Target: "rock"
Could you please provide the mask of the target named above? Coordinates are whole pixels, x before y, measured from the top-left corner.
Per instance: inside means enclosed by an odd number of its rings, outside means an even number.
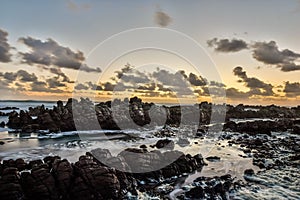
[[[60,194],[62,194],[62,198],[65,199],[69,199],[70,197],[70,196],[69,192],[71,187],[73,176],[73,169],[71,165],[66,159],[62,160],[58,159],[55,159],[53,165],[52,172],[55,179],[56,180],[58,189]]]
[[[161,166],[161,153],[158,151],[154,151],[148,152],[147,149],[142,149],[128,148],[123,151],[118,155],[122,157],[123,157],[125,161],[129,166],[133,173],[151,172],[155,170],[159,166]]]
[[[156,145],[155,143],[156,148],[160,149],[163,148],[173,150],[175,145],[173,141],[168,139],[163,139],[158,141],[157,141]]]
[[[26,125],[22,127],[22,133],[29,133],[36,132],[40,130],[40,128],[39,124],[29,124],[31,125]]]
[[[9,107],[4,107],[0,108],[0,110],[19,110],[19,108],[17,107],[11,107],[7,106]]]
[[[189,145],[190,143],[188,139],[184,138],[179,138],[177,142],[177,144],[181,147],[185,147]]]
[[[204,191],[202,187],[201,186],[197,186],[193,188],[192,189],[185,193],[186,197],[193,199],[200,199],[204,198]]]
[[[58,132],[59,130],[58,126],[56,124],[49,113],[45,112],[47,113],[40,114],[37,119],[37,120],[39,124],[41,129],[44,130],[49,130],[51,132]]]
[[[5,126],[5,122],[3,121],[0,123],[0,127],[4,128]]]
[[[5,168],[2,173],[0,181],[0,199],[11,200],[15,200],[22,199],[23,195],[22,189],[20,184],[19,183],[19,179],[16,168],[8,167],[10,168]]]
[[[9,122],[8,120],[7,126],[10,128],[16,129],[21,128],[21,120],[17,112],[16,111],[12,111],[14,112],[10,113],[9,118]]]
[[[222,159],[220,157],[216,156],[208,156],[210,157],[206,157],[206,161],[207,160],[211,162],[218,162]]]
[[[300,125],[298,124],[297,124],[293,126],[292,134],[293,132],[293,134],[297,134],[300,135]]]
[[[229,174],[219,177],[215,177],[211,178],[207,177],[200,177],[194,180],[193,182],[184,194],[184,196],[180,196],[179,200],[180,199],[186,199],[186,197],[189,199],[228,199],[228,194],[227,194],[230,190],[233,184],[233,180]]]
[[[90,194],[93,194],[93,197],[97,199],[119,199],[120,182],[119,181],[116,175],[115,171],[106,167],[98,165],[93,160],[86,156],[81,156],[78,162],[75,163],[74,168],[76,174],[77,172],[84,182],[88,187],[90,191]],[[80,191],[74,191],[73,187],[71,198],[73,199],[74,196],[77,200],[79,196],[78,192]],[[79,184],[83,184],[82,182]],[[80,179],[77,180],[80,181]],[[76,184],[75,187],[76,189]],[[81,197],[84,198],[86,197]]]
[[[25,196],[30,199],[58,199],[59,197],[58,191],[55,184],[55,180],[51,174],[49,170],[47,165],[41,165],[34,167],[31,171],[31,173],[27,172],[23,172],[21,175],[21,181],[22,187],[24,191]]]
[[[252,169],[247,169],[244,171],[244,175],[249,176],[255,175],[254,174],[254,170]]]
[[[35,167],[37,167],[43,164],[43,161],[41,160],[32,160],[34,161],[30,161],[29,164],[29,168],[32,169]]]
[[[22,158],[18,158],[19,159],[16,159],[15,163],[17,169],[19,169],[17,170],[21,172],[22,171],[26,169],[27,168],[27,164],[26,163]]]

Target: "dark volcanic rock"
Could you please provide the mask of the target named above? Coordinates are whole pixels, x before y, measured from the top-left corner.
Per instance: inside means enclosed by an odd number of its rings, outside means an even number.
[[[8,167],[10,168],[5,168],[2,173],[0,180],[0,199],[7,200],[13,200],[22,199],[23,195],[23,192],[20,184],[19,183],[19,179],[16,168]]]
[[[272,130],[273,131],[280,132],[288,131],[287,130],[292,128],[293,126],[293,120],[283,120],[271,121],[255,120],[257,121],[246,122],[242,122],[236,123],[232,121],[227,122],[224,126],[223,130],[243,133],[247,133],[251,135],[262,134],[271,135]]]
[[[5,122],[3,121],[0,123],[0,127],[4,128],[5,126]]]
[[[2,107],[4,108],[0,108],[0,110],[19,110],[19,108],[17,107]]]
[[[21,120],[18,113],[15,111],[11,113],[10,112],[9,118],[9,122],[8,120],[7,126],[10,128],[12,128],[16,129],[21,128]]]
[[[211,162],[218,162],[222,159],[220,157],[216,156],[208,156],[210,157],[206,157],[206,161],[207,160]]]
[[[41,165],[34,167],[31,172],[31,173],[27,172],[23,172],[21,175],[21,181],[22,187],[24,191],[25,196],[29,198],[30,199],[58,199],[59,196],[58,191],[55,185],[55,180],[51,174],[47,165]]]
[[[254,170],[252,169],[247,169],[244,171],[244,175],[249,176],[255,175],[254,174]]]
[[[78,162],[72,164],[65,159],[61,160],[58,156],[50,156],[46,157],[42,160],[38,160],[27,163],[22,159],[12,160],[4,160],[0,167],[0,199],[47,199],[51,200],[58,199],[66,200],[75,199],[88,199],[92,200],[99,199],[127,199],[127,194],[137,195],[137,190],[144,191],[150,194],[157,190],[153,184],[160,184],[162,180],[194,171],[201,168],[204,164],[203,159],[201,155],[191,156],[178,151],[169,151],[162,153],[155,151],[150,152],[140,149],[128,149],[115,158],[106,149],[97,149],[91,153],[87,152],[85,156],[81,156]],[[161,169],[144,173],[133,173],[123,172],[119,170],[130,171],[131,167],[140,167],[144,170],[152,170],[155,162],[162,162],[167,165]],[[136,165],[132,164],[131,160],[135,160]],[[134,155],[127,154],[128,152],[135,153]],[[20,177],[18,172],[22,171]],[[116,169],[110,166],[116,166]]]
[[[78,196],[80,195],[79,191],[73,190],[79,185],[76,185],[76,178],[75,181],[75,185],[71,193],[71,199],[92,199],[88,197],[92,197],[98,199],[118,199],[119,197],[120,183],[116,175],[115,170],[106,167],[100,166],[90,158],[86,156],[81,156],[78,162],[75,163],[74,167],[75,173],[79,175],[77,179],[77,184],[81,185],[85,183],[89,191],[90,195],[86,196]],[[83,180],[84,182],[80,181]]]
[[[57,187],[59,191],[60,195],[61,194],[63,199],[69,199],[70,197],[70,190],[72,182],[73,176],[73,169],[70,163],[66,160],[65,159],[63,160],[56,159],[53,164],[53,168],[52,173],[57,183]]]
[[[168,139],[164,139],[157,141],[156,145],[155,143],[156,148],[160,149],[162,148],[169,149],[173,150],[175,145],[173,141]]]
[[[191,185],[191,188],[187,191],[185,193],[185,197],[183,195],[180,196],[179,199],[186,199],[187,196],[190,199],[228,199],[227,197],[227,193],[231,188],[233,185],[233,178],[228,174],[220,177],[207,178],[205,177],[200,177],[195,180],[194,181]]]
[[[293,132],[293,134],[297,134],[300,135],[300,124],[297,124],[293,126],[292,134]]]

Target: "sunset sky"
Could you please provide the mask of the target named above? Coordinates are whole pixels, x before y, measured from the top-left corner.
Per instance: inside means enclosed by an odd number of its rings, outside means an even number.
[[[135,95],[156,102],[175,102],[180,98],[195,98],[200,101],[209,100],[213,91],[225,91],[227,103],[296,105],[300,102],[300,0],[244,1],[239,0],[217,1],[183,1],[179,0],[165,1],[98,1],[60,0],[46,1],[30,0],[26,1],[16,0],[2,0],[0,9],[0,100],[18,100],[22,99],[47,100],[65,100],[73,95],[77,96],[96,96],[96,100],[106,100],[112,95],[131,96]],[[128,54],[116,55],[123,47],[130,48],[138,39],[133,33],[130,40],[124,39],[117,43],[107,43],[108,47],[104,48],[98,45],[112,36],[131,29],[140,29],[144,27],[157,27],[160,32],[177,32],[190,38],[202,47],[199,58],[204,64],[196,67],[181,55],[172,54],[170,48],[166,51],[148,48],[129,52]],[[145,34],[137,37],[147,36],[147,41],[154,44],[164,42],[181,50],[185,48],[184,41],[172,39],[171,35],[160,42],[158,37],[150,37]],[[220,80],[213,80],[206,76],[214,68],[218,72]],[[104,66],[103,58],[114,58],[109,66]],[[187,48],[188,55],[194,54]]]

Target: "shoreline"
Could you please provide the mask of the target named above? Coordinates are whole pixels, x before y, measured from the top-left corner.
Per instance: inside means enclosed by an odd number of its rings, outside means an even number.
[[[206,199],[213,198],[226,199],[246,197],[250,198],[257,197],[252,187],[259,187],[258,191],[266,192],[271,191],[278,196],[291,193],[291,197],[300,193],[300,191],[291,186],[297,183],[295,170],[299,169],[300,137],[299,130],[300,124],[299,115],[300,107],[290,108],[272,106],[268,107],[261,106],[259,110],[254,111],[245,106],[227,106],[227,114],[223,123],[210,122],[211,104],[203,103],[196,106],[184,106],[182,113],[180,107],[169,107],[146,103],[137,98],[126,104],[120,103],[120,110],[125,111],[121,105],[126,105],[130,115],[123,115],[115,121],[111,116],[112,102],[105,102],[94,105],[85,99],[74,103],[72,99],[65,103],[58,101],[56,106],[49,108],[41,106],[26,111],[14,112],[10,117],[1,136],[8,139],[0,148],[5,149],[18,147],[18,142],[22,140],[27,149],[18,150],[25,155],[31,156],[27,162],[20,158],[6,159],[0,162],[0,199],[36,199],[40,198],[53,199],[147,199],[151,198],[170,199]],[[75,126],[71,126],[67,131],[61,130],[62,127],[74,123],[72,109],[81,107],[79,120],[84,124],[79,131],[73,130]],[[94,122],[89,112],[84,112],[86,108],[96,113],[97,121],[114,130],[94,130],[91,122]],[[287,192],[279,193],[273,187],[272,173],[275,173],[279,180],[278,187],[286,188]],[[123,125],[133,119],[139,129]],[[286,172],[290,182],[288,186],[280,171]],[[161,122],[149,120],[150,115],[154,119],[165,119]],[[199,125],[193,118],[200,115]],[[257,117],[257,113],[264,113],[263,117]],[[8,189],[6,185],[15,185]],[[7,129],[14,126],[18,129]],[[35,146],[29,145],[31,141]],[[29,183],[33,188],[28,188]],[[41,131],[41,127],[46,130]],[[37,155],[40,160],[36,160]]]

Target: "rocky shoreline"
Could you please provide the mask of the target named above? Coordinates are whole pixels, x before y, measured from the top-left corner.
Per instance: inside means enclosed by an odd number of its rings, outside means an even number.
[[[277,173],[288,168],[295,169],[300,169],[300,136],[291,134],[283,138],[274,134],[270,136],[264,134],[250,135],[246,133],[224,132],[220,136],[219,141],[226,141],[228,146],[236,145],[246,154],[242,157],[253,158],[253,164],[261,169],[257,174],[253,169],[249,168],[243,171],[245,182],[227,173],[221,176],[215,176],[211,177],[199,176],[190,182],[183,184],[190,174],[200,172],[207,162],[220,162],[220,157],[212,156],[204,158],[200,154],[192,155],[169,149],[170,141],[163,139],[152,145],[156,150],[147,150],[147,145],[142,145],[138,148],[129,148],[122,151],[117,156],[113,156],[107,149],[95,149],[79,157],[78,162],[72,163],[58,156],[48,156],[41,160],[32,160],[26,162],[22,159],[12,160],[3,160],[0,165],[0,199],[7,199],[106,199],[186,199],[229,199],[237,193],[251,187],[259,188],[258,184],[268,188],[273,186],[268,184],[268,179],[260,179],[260,175],[264,177],[271,173]],[[284,180],[290,180],[292,184],[297,184],[297,179],[292,178],[298,175],[287,171]],[[157,171],[154,166],[162,163],[166,165]],[[296,192],[300,193],[296,188]]]
[[[182,121],[182,109],[178,106],[158,106],[152,103],[143,103],[140,99],[135,97],[127,101],[116,102],[121,116],[115,120],[112,115],[112,102],[106,102],[95,105],[87,99],[76,100],[70,98],[64,106],[60,100],[53,109],[47,109],[43,105],[24,111],[9,113],[9,122],[1,125],[16,130],[16,133],[30,133],[48,129],[43,134],[77,130],[76,120],[83,124],[80,130],[92,130],[96,128],[91,122],[96,118],[102,129],[119,130],[131,120],[137,125],[151,129],[151,117],[164,118],[166,122],[164,129],[153,133],[152,137],[157,138],[156,142],[151,145],[142,144],[139,148],[125,148],[114,157],[109,150],[101,148],[95,149],[79,157],[77,162],[72,163],[66,159],[55,156],[48,156],[41,160],[26,161],[22,159],[3,160],[0,164],[0,199],[94,199],[218,199],[229,199],[232,194],[238,199],[248,194],[249,188],[258,188],[262,185],[267,188],[272,186],[268,185],[268,180],[261,180],[263,176],[271,179],[271,173],[277,173],[284,170],[287,174],[282,178],[282,186],[287,180],[292,184],[298,184],[295,173],[300,167],[300,107],[289,108],[274,106],[260,106],[252,107],[241,105],[235,106],[228,106],[224,124],[209,124],[212,105],[208,103],[184,107],[184,120],[188,121],[198,115],[200,125],[193,135],[182,139],[171,127],[177,127]],[[221,131],[218,135],[216,147],[221,151],[227,146],[235,146],[245,155],[240,155],[241,158],[251,158],[254,165],[261,169],[257,172],[250,167],[242,172],[245,181],[240,180],[228,173],[218,176],[208,177],[200,175],[191,182],[187,183],[185,181],[191,174],[198,173],[206,166],[206,162],[220,162],[223,158],[216,156],[211,156],[203,158],[201,154],[191,155],[174,149],[175,145],[181,146],[190,145],[191,138],[201,141],[208,133],[209,128],[221,125]],[[75,108],[81,117],[74,120],[73,112]],[[300,190],[291,188],[295,194],[300,194]],[[180,139],[174,144],[174,137]],[[193,145],[200,145],[197,141]]]
[[[203,125],[210,125],[211,121],[212,104],[205,102],[196,105],[186,106],[158,106],[153,103],[145,103],[137,97],[134,97],[129,100],[123,101],[119,100],[113,102],[109,101],[100,103],[95,105],[88,99],[69,99],[64,106],[62,101],[57,101],[57,105],[50,109],[46,108],[42,105],[34,108],[30,108],[26,111],[22,110],[19,113],[15,111],[3,114],[10,117],[8,123],[1,122],[1,126],[19,130],[21,132],[29,133],[36,132],[40,130],[49,130],[49,133],[54,132],[63,132],[68,131],[101,129],[114,130],[129,128],[133,121],[135,125],[142,127],[149,125],[155,126],[162,120],[166,125],[177,126],[183,123],[191,123]],[[258,131],[268,134],[272,131],[285,131],[291,128],[295,133],[299,133],[299,124],[300,114],[300,106],[290,108],[275,106],[245,106],[241,104],[237,106],[226,105],[226,116],[222,109],[214,111],[216,116],[220,116],[224,115],[224,119],[219,119],[218,123],[226,122],[224,130],[229,129],[232,131],[254,133]],[[280,119],[276,121],[262,121],[256,120],[255,122],[237,123],[231,121],[230,119],[256,119],[258,118]]]
[[[170,151],[160,155],[160,153],[154,151],[150,152],[140,149],[127,149],[122,152],[116,157],[112,157],[108,151],[103,149],[97,149],[80,157],[76,163],[71,163],[67,160],[56,156],[50,156],[43,159],[26,162],[22,159],[12,160],[4,160],[0,166],[0,198],[3,199],[128,199],[137,197],[138,193],[143,192],[150,196],[154,196],[162,198],[166,198],[170,191],[166,190],[162,190],[158,187],[167,183],[171,185],[176,183],[177,179],[185,174],[201,169],[205,164],[201,155],[185,155],[181,152],[175,151]],[[199,178],[194,182],[205,182],[208,184],[207,188],[199,193],[200,187],[195,187],[185,192],[187,196],[199,197],[207,195],[214,196],[226,196],[226,192],[232,187],[233,180],[229,174],[223,177],[209,178]],[[155,163],[155,159],[165,158],[169,158],[173,156],[180,156],[176,161],[159,170],[153,171],[146,173],[130,173],[117,170],[104,164],[99,160],[99,156],[120,167],[125,170],[138,166],[151,169],[151,164]],[[129,152],[135,152],[135,162],[131,162]],[[211,184],[212,180],[217,183]]]

